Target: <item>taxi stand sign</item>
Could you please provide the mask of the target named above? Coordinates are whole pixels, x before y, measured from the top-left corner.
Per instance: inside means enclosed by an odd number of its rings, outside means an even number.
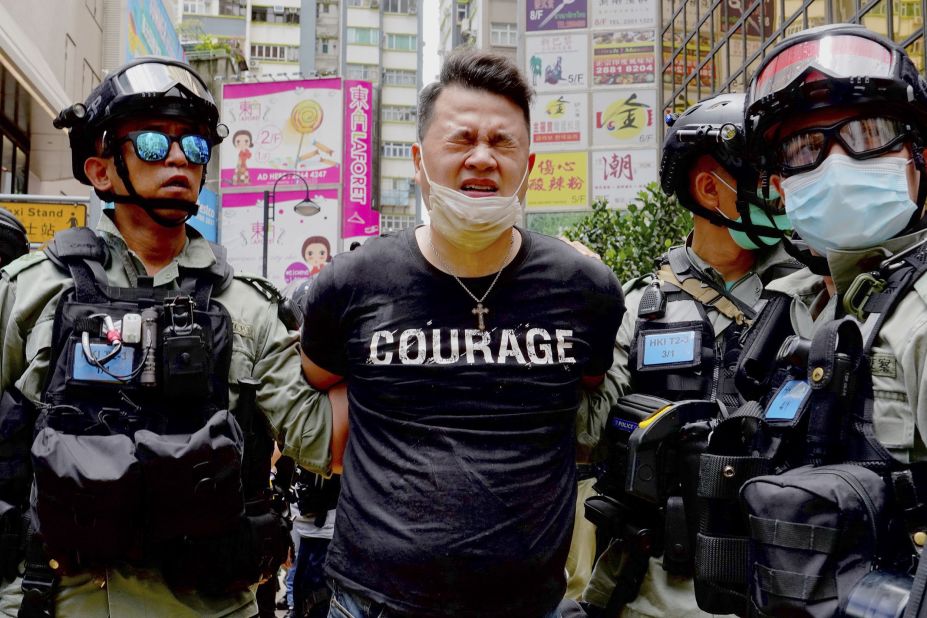
[[[7,209],[19,219],[26,229],[28,240],[33,244],[40,244],[51,240],[56,232],[72,227],[86,226],[88,217],[88,199],[77,197],[38,196],[20,195],[1,195],[0,200],[0,207]]]

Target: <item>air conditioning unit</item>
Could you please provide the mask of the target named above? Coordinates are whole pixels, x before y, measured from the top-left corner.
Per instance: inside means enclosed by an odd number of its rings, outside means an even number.
[[[284,13],[284,6],[280,5],[273,5],[273,13],[279,15]]]

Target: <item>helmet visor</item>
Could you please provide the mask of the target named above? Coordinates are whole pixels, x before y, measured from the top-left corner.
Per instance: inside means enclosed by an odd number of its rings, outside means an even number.
[[[893,74],[893,56],[892,51],[876,41],[859,36],[843,34],[827,36],[798,43],[784,49],[763,67],[753,84],[751,100],[757,100],[786,89],[809,68],[815,69],[824,74],[819,79],[826,77],[852,77],[891,78]],[[807,81],[814,81],[810,75]]]
[[[174,64],[159,62],[145,62],[128,67],[117,79],[123,94],[166,93],[176,86],[181,86],[196,96],[212,103],[213,99],[200,77],[187,67]]]

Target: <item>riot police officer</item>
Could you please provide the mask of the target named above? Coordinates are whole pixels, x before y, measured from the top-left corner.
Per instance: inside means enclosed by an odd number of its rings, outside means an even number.
[[[716,400],[733,409],[741,403],[733,381],[741,337],[763,303],[764,287],[772,280],[800,267],[778,244],[788,226],[785,217],[768,215],[756,190],[744,190],[744,177],[756,178],[746,172],[742,126],[744,94],[723,94],[698,103],[670,122],[665,138],[661,166],[661,188],[693,213],[693,229],[684,245],[674,247],[660,259],[657,273],[624,284],[628,307],[617,336],[614,362],[600,396],[589,403],[600,410],[623,395],[644,394],[671,400],[697,399]],[[656,557],[630,556],[620,548],[630,546],[626,539],[615,539],[598,561],[583,596],[591,615],[614,616],[635,616],[698,615],[690,576],[692,556],[683,553],[662,561]],[[667,512],[666,504],[630,504],[626,495],[612,496],[629,509],[636,524],[667,520],[666,530],[686,536],[685,518]],[[608,494],[622,493],[623,478],[611,483],[608,472],[596,487]],[[665,545],[688,544],[666,538]],[[663,334],[675,336],[670,344]]]
[[[873,312],[868,302],[884,273],[855,282],[859,274],[878,271],[879,263],[922,242],[927,236],[923,230],[924,205],[927,200],[927,172],[924,155],[927,120],[927,84],[901,46],[858,25],[840,24],[806,30],[784,40],[764,62],[752,81],[747,106],[750,145],[759,155],[758,163],[782,194],[785,212],[812,252],[811,267],[775,283],[771,288],[792,297],[792,323],[799,335],[810,336],[813,321],[824,321],[850,313],[865,323],[864,331],[872,336],[875,437],[900,461],[909,462],[927,458],[922,427],[927,426],[927,401],[921,397],[923,364],[916,360],[927,347],[927,333],[922,333],[927,307],[917,277],[910,275],[898,301],[903,310]],[[801,48],[802,60],[785,68],[776,61]]]
[[[927,347],[927,313],[924,208],[927,192],[924,132],[927,127],[927,84],[902,46],[857,24],[836,24],[806,30],[786,38],[768,54],[751,81],[745,106],[746,146],[761,178],[781,193],[785,213],[807,249],[802,259],[808,267],[771,283],[767,292],[786,301],[770,301],[759,318],[780,336],[766,340],[757,352],[746,344],[743,356],[774,358],[789,368],[788,380],[775,386],[764,407],[749,405],[716,428],[701,464],[701,496],[709,506],[700,513],[702,545],[718,556],[723,551],[738,568],[724,573],[707,565],[697,565],[696,586],[700,607],[773,615],[859,615],[874,611],[903,611],[924,531],[925,476],[919,466],[927,457],[924,435],[927,419],[923,355]],[[766,530],[791,531],[833,528],[839,520],[842,538],[855,538],[851,546],[806,543],[800,535],[766,535]],[[829,471],[833,472],[824,488],[842,503],[830,515],[806,490]],[[728,488],[716,482],[728,457],[750,454],[751,464],[730,468]],[[854,512],[865,512],[863,533],[854,532]],[[847,494],[863,498],[859,506],[843,499]],[[756,491],[767,482],[780,488],[769,492]],[[742,553],[728,551],[746,539]],[[796,593],[795,582],[806,586],[805,593]],[[924,615],[911,607],[905,615]]]
[[[48,248],[5,267],[0,280],[0,387],[3,397],[0,406],[0,516],[26,518],[24,575],[18,574],[18,541],[4,534],[1,613],[7,615],[107,616],[111,615],[244,616],[257,614],[250,586],[275,573],[288,548],[288,528],[271,506],[267,488],[272,439],[281,440],[283,453],[322,473],[330,473],[331,416],[328,399],[309,387],[302,374],[293,318],[281,310],[280,296],[266,280],[235,276],[221,249],[184,224],[195,212],[211,151],[228,133],[204,81],[186,64],[166,59],[140,58],[110,73],[85,101],[62,111],[55,124],[70,129],[73,174],[115,208],[104,212],[96,231],[78,227],[58,234]]]

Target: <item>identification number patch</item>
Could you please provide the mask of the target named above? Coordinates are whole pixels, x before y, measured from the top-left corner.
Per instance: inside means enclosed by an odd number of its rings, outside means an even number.
[[[668,333],[648,333],[643,335],[643,366],[648,367],[671,364],[690,363],[696,359],[696,349],[699,344],[696,330],[689,331],[679,331]]]
[[[85,356],[81,344],[76,342],[74,350],[74,360],[71,375],[71,379],[88,382],[109,382],[113,383],[120,382],[114,376],[128,376],[133,372],[134,349],[130,347],[124,346],[120,353],[103,365],[109,374],[89,362]],[[106,344],[90,344],[91,352],[96,359],[103,358],[112,351],[113,346]]]
[[[765,416],[767,420],[790,421],[795,419],[802,406],[812,391],[808,383],[802,380],[788,380],[779,390],[766,410]]]

